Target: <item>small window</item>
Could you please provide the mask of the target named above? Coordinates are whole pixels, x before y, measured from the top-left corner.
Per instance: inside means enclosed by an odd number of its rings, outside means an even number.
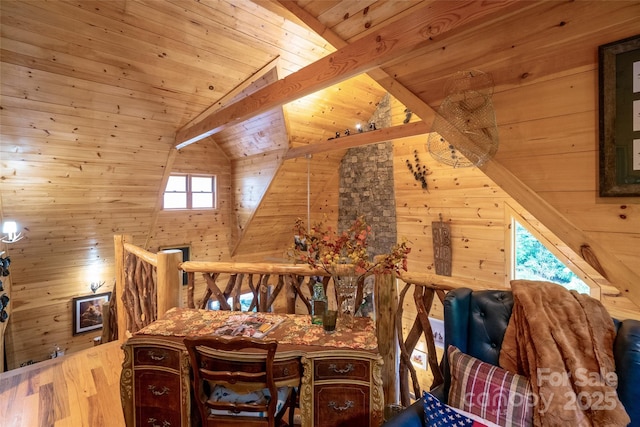
[[[164,194],[163,205],[164,209],[216,209],[216,177],[203,175],[176,174],[170,176],[167,182]]]
[[[515,258],[513,279],[534,280],[539,280],[557,283],[570,290],[575,290],[580,293],[590,294],[590,287],[565,265],[520,223],[514,220],[515,230],[514,236],[515,240],[514,244]]]
[[[600,299],[600,288],[593,277],[598,277],[599,273],[569,248],[542,224],[533,218],[526,219],[507,203],[505,203],[505,212],[507,220],[505,230],[505,250],[507,254],[508,270],[509,274],[505,276],[507,287],[510,280],[539,280],[557,283],[568,289],[589,295],[597,299]]]

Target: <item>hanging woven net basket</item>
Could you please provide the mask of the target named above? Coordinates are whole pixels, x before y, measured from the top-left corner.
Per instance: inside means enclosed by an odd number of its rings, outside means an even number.
[[[491,98],[493,93],[493,80],[489,75],[480,71],[473,70],[456,73],[449,81],[445,87],[446,97],[438,109],[427,142],[427,149],[434,158],[440,162],[456,167],[481,166],[498,151],[498,133],[494,110]]]

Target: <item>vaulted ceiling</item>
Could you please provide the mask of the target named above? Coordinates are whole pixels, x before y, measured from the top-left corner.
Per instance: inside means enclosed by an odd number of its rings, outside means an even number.
[[[55,257],[55,248],[73,240],[72,252],[81,257],[90,252],[98,263],[106,259],[95,248],[116,232],[148,236],[159,206],[158,200],[178,134],[259,89],[290,76],[347,45],[420,10],[420,18],[431,12],[426,1],[366,1],[320,2],[151,0],[61,1],[2,1],[2,76],[0,213],[1,217],[18,219],[28,231],[31,260]],[[334,84],[327,83],[322,72],[309,77],[320,79],[316,89],[291,98],[245,120],[236,120],[197,144],[213,144],[229,161],[276,153],[322,141],[369,118],[387,89],[360,70],[346,75],[338,68]],[[447,17],[443,10],[461,8],[461,16],[473,17],[472,13],[486,8],[442,1],[434,10],[434,20]],[[365,68],[403,89],[371,63]],[[450,17],[458,24],[455,12]]]

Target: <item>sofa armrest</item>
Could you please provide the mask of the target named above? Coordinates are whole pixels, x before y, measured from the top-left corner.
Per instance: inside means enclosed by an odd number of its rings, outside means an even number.
[[[640,406],[636,403],[640,401],[640,364],[640,321],[627,319],[622,322],[619,327],[614,344],[614,353],[618,383],[617,391],[619,398],[631,419],[631,426],[640,425]]]
[[[422,399],[420,399],[394,416],[383,424],[384,427],[424,427],[424,413]]]
[[[441,402],[446,403],[449,397],[445,395],[445,389],[444,384],[441,384],[431,389],[429,392],[431,394]]]

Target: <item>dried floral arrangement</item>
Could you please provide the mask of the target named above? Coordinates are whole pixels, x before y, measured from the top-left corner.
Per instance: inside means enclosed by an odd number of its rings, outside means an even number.
[[[376,258],[375,262],[371,261],[368,251],[368,238],[371,233],[371,228],[366,222],[363,216],[359,216],[348,229],[340,233],[332,227],[325,224],[326,218],[322,221],[314,224],[308,229],[300,218],[297,219],[293,230],[295,234],[295,242],[291,249],[290,254],[295,261],[307,263],[313,268],[320,268],[333,275],[339,275],[342,268],[348,266],[354,266],[356,275],[362,275],[370,272],[378,273],[407,271],[407,257],[411,250],[406,239],[394,246],[390,253]]]

